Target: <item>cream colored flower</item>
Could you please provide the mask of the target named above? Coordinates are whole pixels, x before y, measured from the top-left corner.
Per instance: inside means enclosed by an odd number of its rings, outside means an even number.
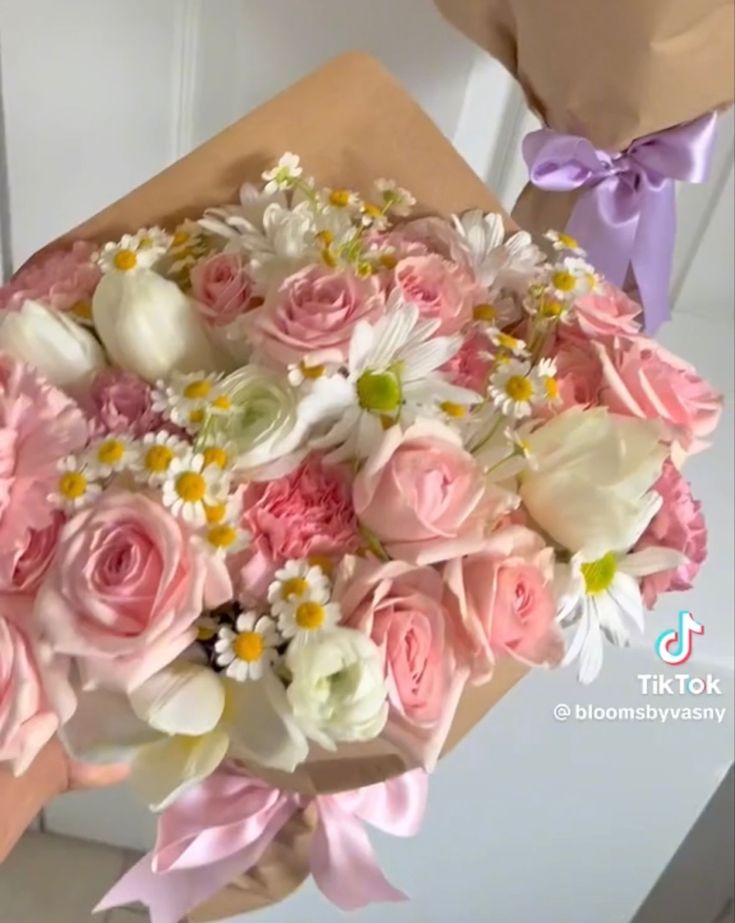
[[[259,617],[257,613],[251,611],[241,614],[237,619],[234,630],[227,626],[220,628],[215,646],[217,666],[224,668],[225,676],[238,682],[261,679],[265,671],[271,668],[277,657],[276,648],[280,640],[275,624],[269,616],[264,615]]]

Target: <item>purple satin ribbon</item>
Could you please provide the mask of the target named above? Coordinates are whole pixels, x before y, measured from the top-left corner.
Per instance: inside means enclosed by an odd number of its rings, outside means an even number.
[[[715,134],[717,114],[709,113],[693,121],[637,139],[621,154],[596,149],[586,138],[559,133],[548,128],[529,133],[523,140],[523,155],[529,169],[530,182],[538,188],[549,191],[566,191],[585,188],[575,205],[566,230],[587,250],[589,261],[613,284],[622,287],[629,265],[633,270],[645,311],[646,331],[652,333],[670,316],[669,287],[674,251],[676,218],[675,181],[703,182],[708,173]]]
[[[325,896],[343,910],[357,909],[375,901],[403,901],[408,897],[389,883],[380,869],[362,822],[397,836],[412,836],[418,831],[425,809],[428,785],[426,773],[419,769],[393,779],[354,791],[312,798],[273,788],[261,780],[222,770],[180,797],[175,804],[160,816],[155,848],[117,882],[96,907],[95,912],[137,901],[148,906],[152,923],[176,923],[240,875],[248,872],[261,858],[272,841],[295,813],[315,801],[318,812],[318,824],[311,841],[310,869],[316,883]]]

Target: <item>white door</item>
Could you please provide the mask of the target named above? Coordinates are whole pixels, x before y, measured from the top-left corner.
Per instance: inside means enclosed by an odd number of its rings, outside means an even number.
[[[0,42],[9,195],[2,199],[0,237],[6,264],[18,265],[39,246],[124,193],[256,105],[334,55],[357,47],[373,53],[399,78],[508,206],[524,181],[519,139],[534,123],[502,69],[444,23],[428,0],[155,0],[0,0]],[[436,773],[425,829],[413,842],[375,838],[386,869],[415,898],[409,906],[370,909],[359,917],[365,921],[529,923],[533,920],[563,920],[567,923],[623,923],[631,918],[733,760],[732,712],[723,723],[554,722],[554,704],[614,706],[646,704],[637,675],[659,672],[651,640],[672,621],[684,598],[670,598],[650,620],[650,629],[632,652],[610,653],[602,679],[591,689],[578,688],[572,673],[534,674],[508,695]],[[718,159],[710,183],[681,193],[681,231],[675,279],[676,321],[664,332],[664,341],[692,360],[724,390],[731,408],[733,393],[733,127],[729,117],[722,126]],[[710,561],[685,603],[707,627],[690,672],[720,676],[725,700],[732,692],[732,416],[728,411],[714,450],[692,464],[690,474],[711,523]],[[51,830],[142,848],[150,844],[153,822],[124,790],[63,797],[45,813]],[[262,917],[274,920],[341,919],[310,887]]]

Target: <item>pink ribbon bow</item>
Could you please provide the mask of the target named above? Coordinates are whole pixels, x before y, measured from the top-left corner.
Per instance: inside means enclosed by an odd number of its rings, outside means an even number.
[[[395,836],[412,836],[418,831],[425,809],[428,787],[426,774],[419,769],[393,779],[354,791],[314,798],[276,789],[259,780],[222,770],[186,793],[159,818],[156,847],[118,881],[95,908],[95,912],[137,901],[148,906],[152,923],[175,923],[258,862],[276,835],[294,814],[315,801],[318,811],[318,824],[311,841],[310,869],[318,886],[327,898],[343,910],[356,909],[377,901],[398,902],[408,898],[389,883],[380,870],[362,821]]]

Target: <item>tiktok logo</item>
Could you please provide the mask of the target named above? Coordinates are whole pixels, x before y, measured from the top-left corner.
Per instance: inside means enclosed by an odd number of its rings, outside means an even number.
[[[668,629],[661,633],[656,640],[654,645],[656,652],[662,661],[669,665],[676,666],[683,664],[690,658],[693,650],[693,635],[704,635],[704,626],[695,620],[691,613],[686,610],[679,610],[677,628]]]

